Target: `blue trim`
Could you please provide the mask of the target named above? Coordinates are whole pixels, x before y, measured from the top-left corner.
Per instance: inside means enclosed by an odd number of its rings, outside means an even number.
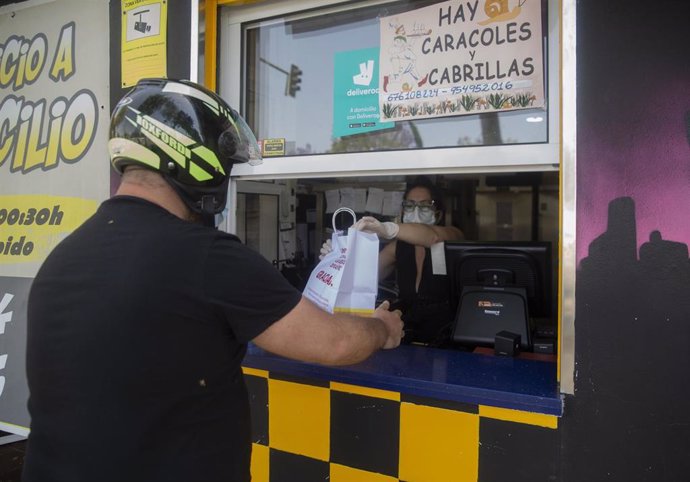
[[[427,347],[403,345],[396,349],[379,351],[363,363],[341,367],[329,367],[290,360],[264,351],[250,343],[243,365],[250,368],[260,369],[300,377],[331,381],[398,392],[412,395],[465,403],[498,407],[559,416],[563,415],[563,406],[556,379],[556,363],[517,358],[500,357]]]

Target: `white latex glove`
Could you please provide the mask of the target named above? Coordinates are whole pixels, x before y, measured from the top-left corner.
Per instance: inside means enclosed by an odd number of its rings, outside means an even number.
[[[377,234],[382,239],[394,239],[398,234],[400,228],[398,224],[391,222],[384,222],[382,223],[375,218],[369,216],[365,216],[355,223],[354,227],[358,230]]]
[[[319,260],[321,260],[329,253],[333,251],[332,243],[331,239],[328,239],[328,240],[324,242],[320,250]]]

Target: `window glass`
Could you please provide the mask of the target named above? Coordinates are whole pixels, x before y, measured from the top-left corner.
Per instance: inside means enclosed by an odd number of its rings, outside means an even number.
[[[353,9],[351,2],[344,11],[325,10],[244,25],[246,65],[244,94],[246,118],[259,139],[285,139],[285,144],[278,147],[281,155],[298,155],[465,146],[543,143],[548,142],[546,108],[530,109],[390,122],[390,127],[351,135],[340,135],[334,127],[334,90],[339,56],[362,49],[377,49],[380,43],[379,22],[380,18],[438,3],[433,1],[401,1]],[[546,1],[542,4],[542,32],[546,32]],[[543,71],[548,72],[545,50]]]
[[[269,261],[278,266],[278,195],[273,195],[250,193],[237,193],[237,211],[240,215],[237,220],[236,234],[246,245],[263,255]]]

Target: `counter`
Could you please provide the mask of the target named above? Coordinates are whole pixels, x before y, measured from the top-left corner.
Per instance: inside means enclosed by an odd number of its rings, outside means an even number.
[[[362,363],[343,367],[330,367],[290,360],[264,351],[250,344],[243,366],[292,377],[335,382],[397,392],[404,394],[466,404],[473,404],[560,416],[563,412],[562,401],[558,388],[556,372],[557,363],[528,359],[504,357],[419,346],[404,345],[392,350],[381,350]]]

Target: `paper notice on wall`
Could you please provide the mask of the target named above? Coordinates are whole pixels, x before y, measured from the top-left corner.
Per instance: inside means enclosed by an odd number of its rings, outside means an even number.
[[[430,250],[432,262],[432,273],[435,275],[447,275],[445,256],[445,242],[439,242],[431,246]]]
[[[368,195],[366,204],[365,209],[366,212],[377,214],[381,214],[383,211],[383,202],[384,190],[379,188],[368,188]]]
[[[351,187],[340,188],[340,207],[346,207],[352,209],[356,211],[354,208],[355,200],[354,189]]]
[[[358,188],[354,190],[354,205],[353,210],[358,213],[364,212],[366,207],[367,195],[367,189]]]
[[[122,1],[121,65],[121,87],[129,87],[135,85],[140,79],[148,77],[167,77],[167,59],[166,55],[167,43],[167,2],[159,0],[141,0],[136,2],[130,1]]]
[[[383,205],[382,214],[386,216],[396,216],[400,215],[401,209],[401,205],[404,193],[399,191],[395,191],[391,192],[385,192],[383,199]]]
[[[325,194],[326,202],[326,213],[332,213],[340,207],[340,192],[337,188],[332,190],[326,190]]]

